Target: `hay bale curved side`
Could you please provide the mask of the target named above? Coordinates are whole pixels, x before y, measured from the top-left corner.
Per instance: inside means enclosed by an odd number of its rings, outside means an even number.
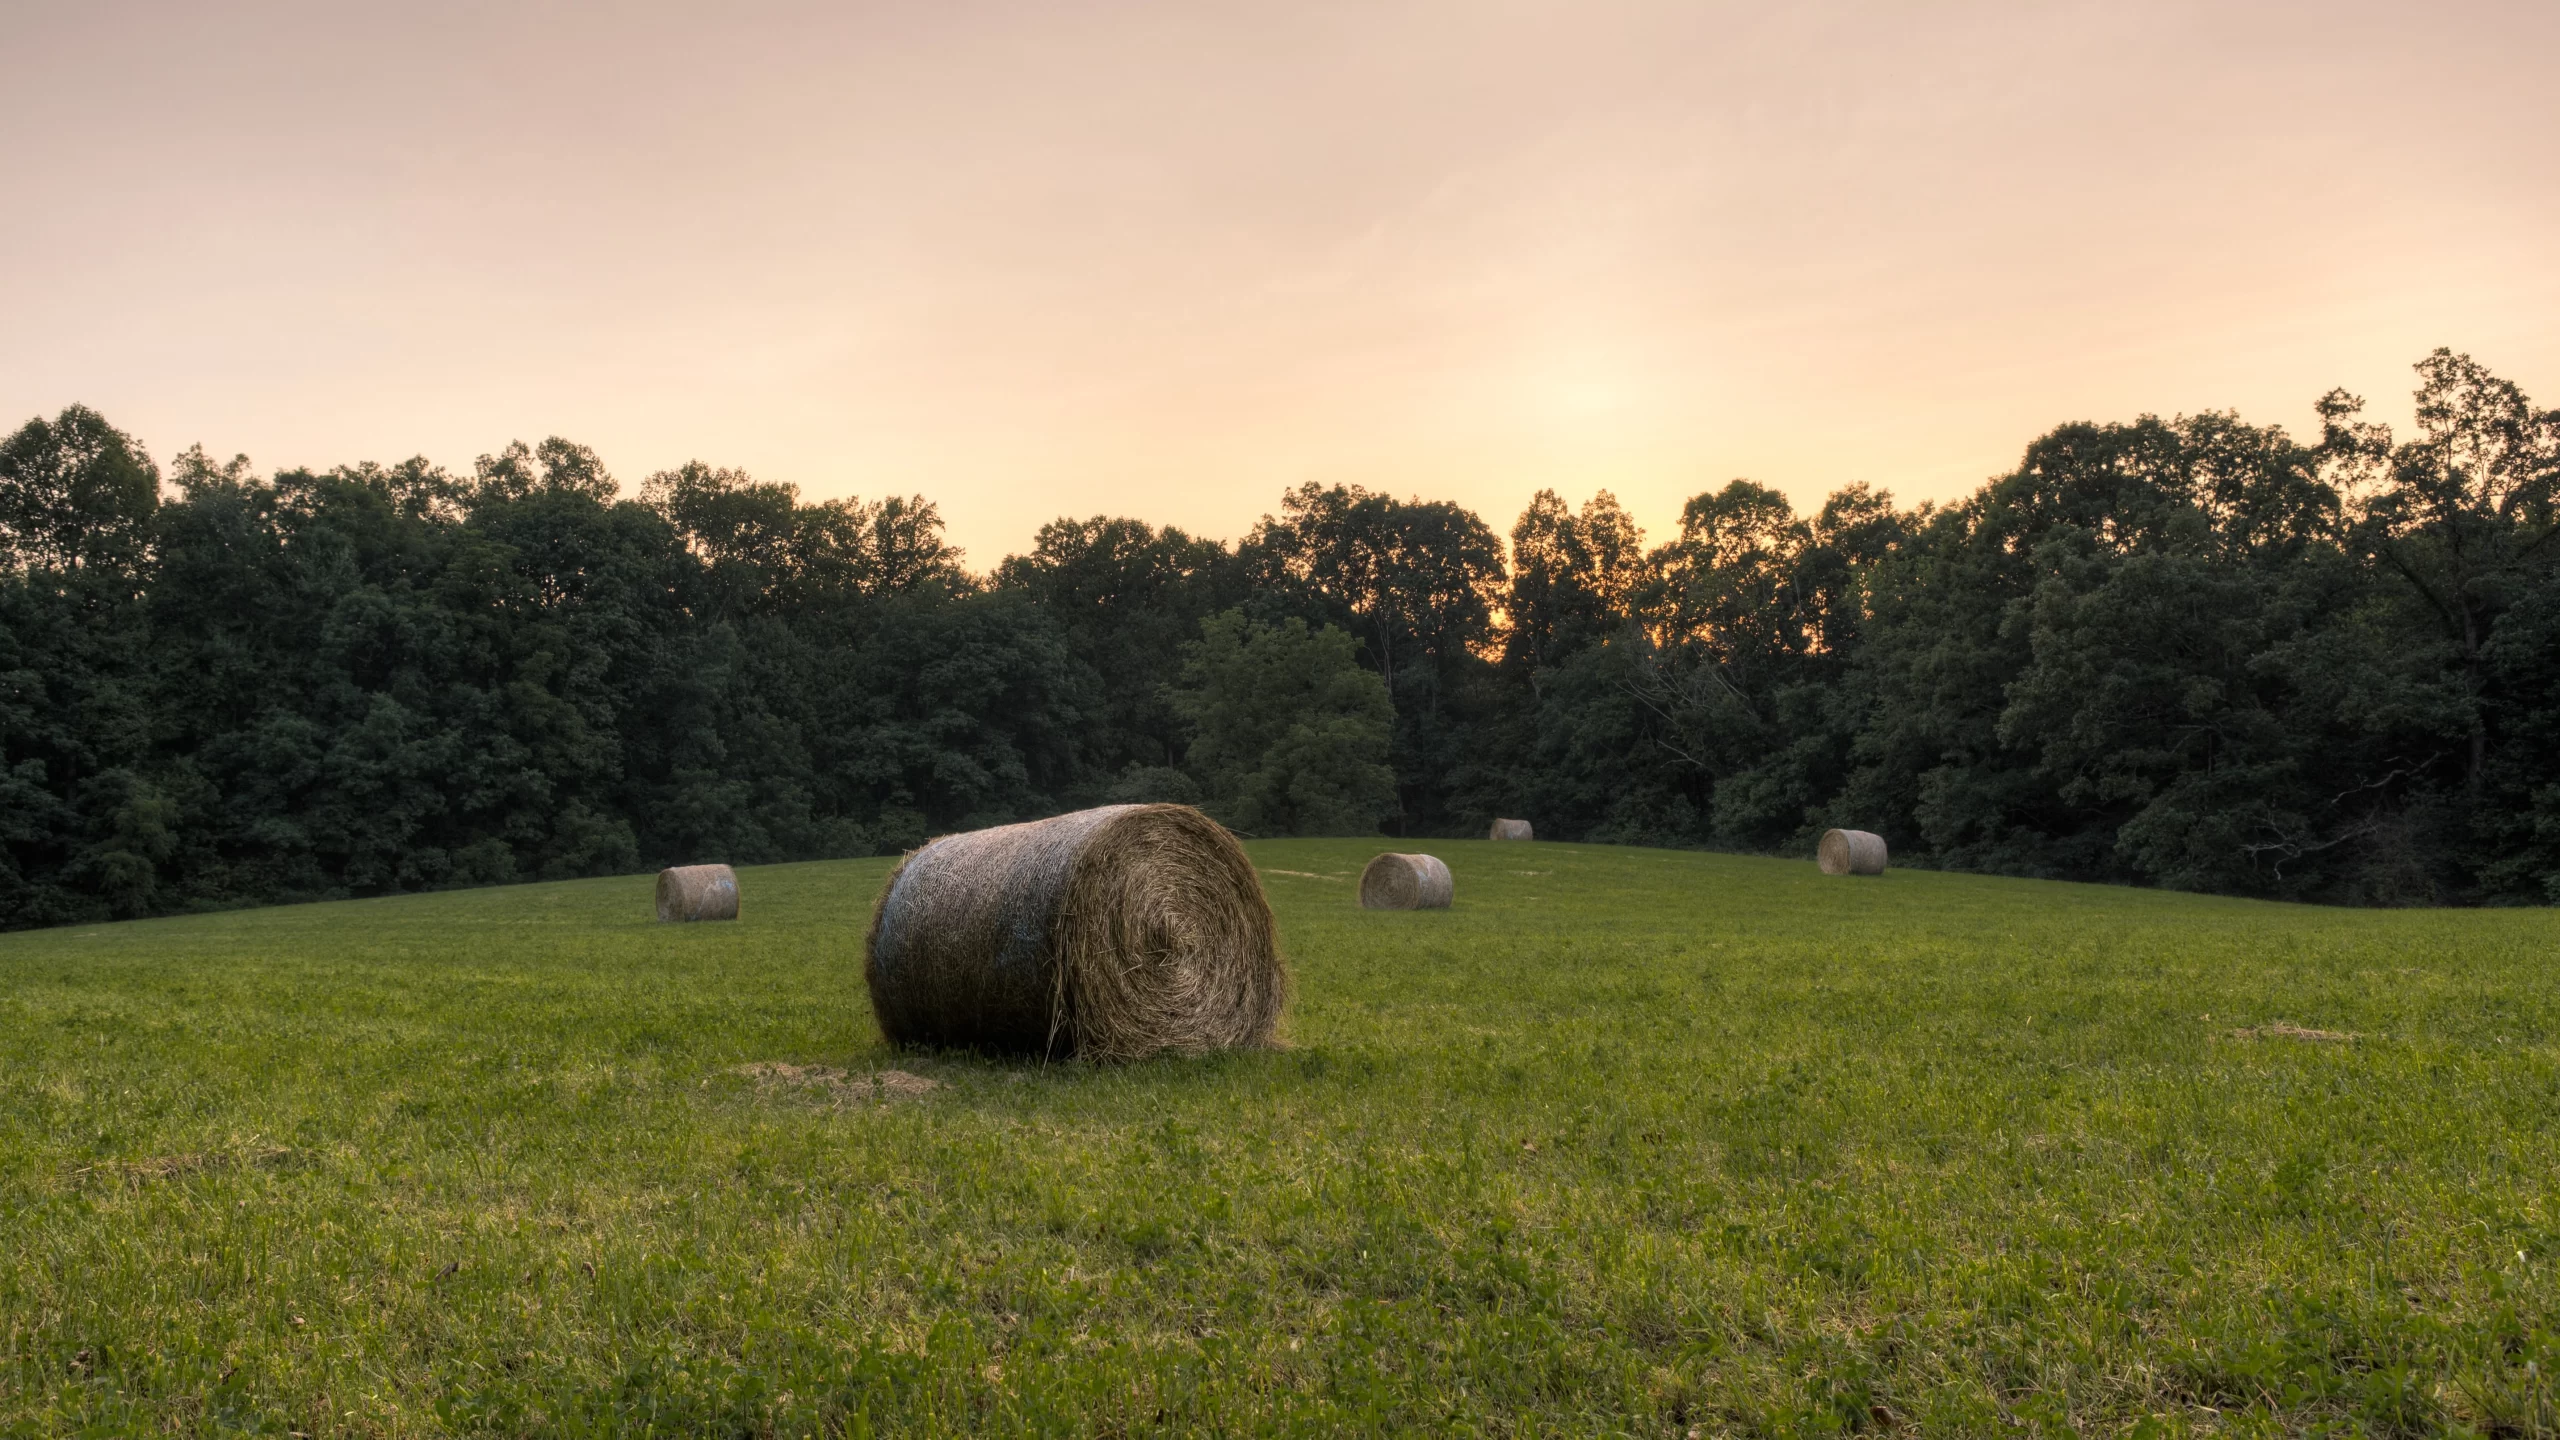
[[[1497,818],[1492,823],[1488,838],[1497,841],[1513,840],[1520,841],[1530,841],[1534,839],[1533,827],[1528,820]]]
[[[1379,854],[1366,865],[1360,878],[1359,903],[1365,909],[1411,910],[1448,908],[1453,900],[1454,884],[1448,868],[1439,858],[1430,855],[1391,852]]]
[[[658,922],[737,920],[739,913],[739,889],[733,869],[724,863],[664,868],[656,881],[655,904]]]
[[[1190,806],[1160,804],[1107,806],[1043,820],[941,837],[907,856],[891,874],[874,907],[864,974],[883,1033],[894,1045],[959,1046],[1121,1061],[1166,1051],[1189,1054],[1271,1044],[1289,989],[1271,912],[1251,864],[1231,834]]]
[[[1833,875],[1881,875],[1887,867],[1887,845],[1881,837],[1870,832],[1834,828],[1825,832],[1818,843],[1817,860],[1823,873]]]

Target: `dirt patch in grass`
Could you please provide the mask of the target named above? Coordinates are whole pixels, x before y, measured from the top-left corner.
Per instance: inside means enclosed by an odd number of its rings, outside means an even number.
[[[300,1154],[290,1147],[254,1146],[243,1149],[194,1152],[123,1160],[99,1161],[70,1170],[65,1178],[80,1184],[112,1183],[135,1186],[197,1174],[241,1168],[281,1169],[298,1163]]]
[[[840,1104],[861,1101],[886,1103],[918,1098],[942,1086],[940,1081],[900,1070],[885,1070],[873,1075],[857,1075],[832,1067],[767,1061],[738,1066],[735,1072],[754,1081],[759,1092],[797,1092],[818,1096]]]
[[[2357,1033],[2302,1027],[2279,1021],[2259,1026],[2239,1028],[2229,1032],[2230,1038],[2238,1040],[2275,1039],[2286,1039],[2320,1043],[2338,1043],[2351,1042],[2361,1037]]]

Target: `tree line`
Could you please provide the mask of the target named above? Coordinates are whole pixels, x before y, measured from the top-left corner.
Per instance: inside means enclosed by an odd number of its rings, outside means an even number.
[[[1834,823],[1887,834],[1899,863],[2351,903],[2551,903],[2560,889],[2560,418],[2466,357],[2440,350],[2419,364],[2415,431],[2397,437],[2342,391],[2323,398],[2316,439],[2218,414],[2064,425],[2030,443],[2018,467],[1959,502],[1910,508],[1859,485],[1800,515],[1779,492],[1741,479],[1688,501],[1675,534],[1653,546],[1606,491],[1576,506],[1541,491],[1504,538],[1460,505],[1308,483],[1232,545],[1125,518],[1058,519],[986,574],[966,571],[924,498],[805,502],[794,487],[699,463],[651,476],[628,498],[591,451],[558,438],[481,457],[467,476],[415,460],[263,475],[193,447],[162,468],[101,416],[76,406],[0,441],[0,925],[25,926],[255,903],[729,862],[897,853],[933,833],[1124,799],[1195,801],[1246,833],[1470,834],[1496,814],[1532,817],[1544,838],[1796,852]]]

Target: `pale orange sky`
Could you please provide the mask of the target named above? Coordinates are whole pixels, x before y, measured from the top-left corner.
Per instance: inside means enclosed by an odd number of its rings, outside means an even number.
[[[975,3],[666,6],[17,3],[1,8],[0,423],[86,402],[166,457],[193,441],[273,467],[424,455],[458,469],[510,439],[560,434],[595,446],[626,484],[694,456],[832,495],[923,492],[983,568],[1059,514],[1124,513],[1232,539],[1302,479],[1460,500],[1504,532],[1534,489],[1615,490],[1658,541],[1689,494],[1747,475],[1807,502],[1860,479],[1912,500],[1965,493],[2054,423],[2226,407],[2306,432],[2316,396],[2342,383],[2404,417],[2411,361],[2447,343],[2560,403],[2560,3],[2047,4]]]

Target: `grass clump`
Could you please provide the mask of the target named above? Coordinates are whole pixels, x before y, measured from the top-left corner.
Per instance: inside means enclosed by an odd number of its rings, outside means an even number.
[[[1549,844],[1441,843],[1461,898],[1451,911],[1364,912],[1352,884],[1374,841],[1253,844],[1299,986],[1283,1050],[1106,1067],[887,1051],[863,1000],[861,935],[887,860],[760,868],[741,924],[655,926],[646,876],[0,935],[0,1428],[12,1433],[697,1434],[1572,1433],[2534,1434],[2555,1428],[2560,1083],[2548,966],[2560,925],[2545,911],[2352,912],[1899,870],[1846,886],[1805,863]]]

